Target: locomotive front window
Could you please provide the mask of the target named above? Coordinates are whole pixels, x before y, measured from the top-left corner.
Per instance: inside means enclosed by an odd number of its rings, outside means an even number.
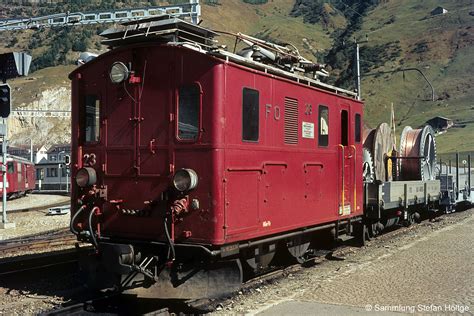
[[[98,142],[100,134],[100,125],[99,127],[100,119],[100,101],[96,95],[87,95],[85,99],[85,142]]]
[[[200,102],[200,90],[198,85],[191,85],[189,86],[184,86],[179,89],[178,119],[178,138],[182,140],[197,140],[199,133]]]
[[[259,138],[259,91],[247,88],[244,88],[243,91],[242,116],[242,140],[247,141],[252,141],[256,142]]]
[[[328,146],[329,134],[329,111],[328,107],[321,105],[319,107],[319,115],[318,142],[319,146]]]

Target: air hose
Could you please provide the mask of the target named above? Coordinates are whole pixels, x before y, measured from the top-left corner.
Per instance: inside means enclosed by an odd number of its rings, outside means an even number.
[[[76,213],[75,213],[70,222],[70,230],[73,234],[78,235],[79,233],[74,228],[74,224],[76,220],[79,215],[86,207],[84,204],[83,207],[82,205]]]

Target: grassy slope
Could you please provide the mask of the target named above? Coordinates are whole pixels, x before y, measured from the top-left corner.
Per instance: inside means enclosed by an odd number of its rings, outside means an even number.
[[[214,6],[204,5],[202,7],[203,26],[209,27],[216,30],[223,30],[233,32],[241,32],[250,35],[254,35],[262,32],[271,38],[283,42],[288,42],[296,45],[304,56],[313,59],[311,50],[304,43],[303,39],[306,38],[309,44],[316,50],[323,50],[329,48],[332,44],[328,34],[324,31],[321,25],[314,25],[303,23],[303,18],[297,18],[289,17],[289,14],[294,4],[294,0],[288,0],[270,1],[266,4],[262,5],[253,5],[244,3],[240,0],[224,0],[221,5]],[[235,40],[221,36],[220,41],[232,48]]]
[[[34,100],[38,94],[45,90],[60,87],[70,87],[70,82],[67,75],[77,67],[72,65],[70,66],[59,66],[46,68],[33,73],[28,77],[17,78],[9,81],[9,83],[13,89],[12,95],[14,96],[13,103],[14,108],[21,106],[23,104],[27,104]]]
[[[402,47],[402,56],[395,62],[386,64],[380,71],[393,69],[399,67],[416,67],[422,70],[433,84],[437,97],[447,94],[451,97],[433,102],[429,101],[430,91],[428,86],[419,74],[412,72],[405,74],[405,80],[402,73],[363,78],[362,90],[366,103],[366,120],[373,125],[381,121],[389,121],[390,102],[394,104],[396,119],[401,126],[410,125],[416,127],[421,125],[428,119],[437,115],[445,116],[460,121],[474,120],[474,92],[471,88],[474,84],[474,17],[469,15],[471,1],[463,0],[440,1],[432,0],[420,1],[392,0],[379,6],[368,15],[359,36],[369,35],[369,43],[364,45],[380,44],[391,41],[399,40]],[[443,153],[459,150],[465,151],[474,150],[474,123],[470,123],[464,128],[451,129],[448,133],[438,136],[438,152]],[[445,16],[430,17],[430,11],[440,4],[449,11]],[[426,42],[428,50],[421,53],[414,53],[413,50],[419,42]],[[391,24],[384,24],[392,14],[397,19]]]

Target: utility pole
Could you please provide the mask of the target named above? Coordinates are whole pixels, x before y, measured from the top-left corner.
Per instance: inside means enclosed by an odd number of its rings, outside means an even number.
[[[33,158],[34,154],[33,153],[33,142],[31,137],[30,139],[30,162],[34,163]]]
[[[4,75],[3,82],[0,86],[0,115],[2,118],[2,123],[0,129],[0,136],[2,136],[2,169],[1,167],[2,175],[2,222],[0,226],[0,229],[15,228],[15,223],[9,223],[7,219],[7,190],[8,186],[7,175],[7,134],[8,126],[7,128],[8,117],[10,113],[11,107],[11,91],[10,86],[6,83],[6,79]]]
[[[366,39],[363,41],[356,41],[358,40],[354,38],[354,41],[356,45],[356,57],[355,55],[356,63],[356,76],[357,98],[360,102],[361,98],[361,76],[360,65],[360,61],[359,44],[368,42],[368,37],[366,34]]]
[[[0,225],[0,229],[15,228],[15,223],[9,223],[7,219],[7,190],[8,186],[7,175],[7,142],[8,118],[10,114],[12,102],[11,93],[11,88],[7,83],[7,79],[28,75],[29,69],[31,62],[31,57],[25,53],[12,52],[10,53],[0,54],[0,79],[2,82],[0,85],[0,117],[2,118],[2,122],[0,125],[0,135],[2,138],[2,164],[1,168],[2,176],[2,221]]]
[[[2,147],[2,169],[1,167],[2,175],[2,222],[0,226],[1,229],[14,228],[16,223],[8,222],[7,217],[7,189],[8,185],[7,178],[7,119],[3,118],[2,130],[3,134]]]

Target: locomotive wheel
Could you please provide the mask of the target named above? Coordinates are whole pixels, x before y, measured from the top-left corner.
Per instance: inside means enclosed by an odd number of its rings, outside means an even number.
[[[305,254],[308,250],[310,246],[310,241],[305,238],[301,236],[297,236],[287,240],[286,245],[288,251],[290,255],[294,258],[295,258],[298,263],[303,263],[306,261],[304,257]]]
[[[367,241],[370,241],[371,238],[369,232],[369,227],[365,224],[361,223],[354,226],[354,230],[355,236],[360,245],[361,246],[365,246]]]
[[[275,256],[276,244],[265,244],[248,250],[244,253],[245,261],[250,269],[254,272],[258,272],[268,267]]]

